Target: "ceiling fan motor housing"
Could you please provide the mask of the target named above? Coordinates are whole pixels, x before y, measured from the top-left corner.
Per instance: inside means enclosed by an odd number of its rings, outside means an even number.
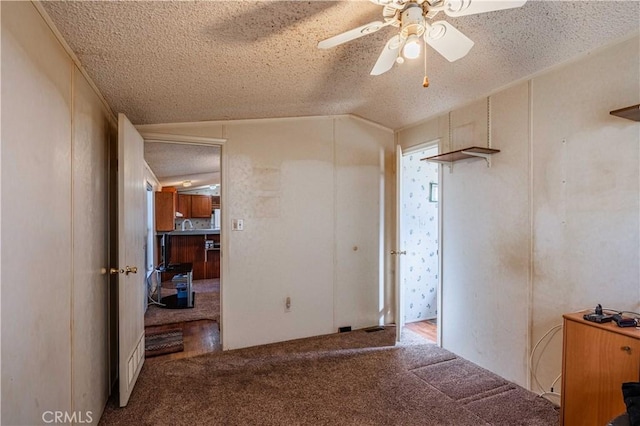
[[[410,35],[415,35],[419,37],[423,35],[425,31],[425,28],[422,8],[417,3],[412,3],[402,12],[401,19],[401,32],[400,34],[403,39],[407,39]]]

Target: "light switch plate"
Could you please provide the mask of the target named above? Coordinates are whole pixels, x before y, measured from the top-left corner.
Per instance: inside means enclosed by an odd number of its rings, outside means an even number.
[[[232,222],[232,231],[242,231],[243,229],[243,220],[241,219],[233,219]]]

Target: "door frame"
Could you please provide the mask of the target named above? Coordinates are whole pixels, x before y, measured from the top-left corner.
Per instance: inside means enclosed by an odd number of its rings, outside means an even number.
[[[437,345],[442,347],[442,334],[443,280],[442,262],[443,246],[443,228],[442,224],[443,198],[443,186],[442,188],[443,167],[439,167],[438,172],[438,245],[437,249],[438,259],[437,308]],[[440,146],[441,138],[437,138],[404,148],[398,144],[402,157],[427,149],[431,148],[435,146],[440,150]],[[396,326],[404,325],[404,320],[399,318],[400,314],[403,312],[404,294],[401,281],[401,273],[400,262],[398,262],[396,273],[397,277],[396,300],[396,311],[399,319]],[[395,200],[398,204],[396,208],[397,214],[396,220],[399,224],[401,219],[400,214],[401,210],[402,194],[398,193]],[[397,171],[398,180],[402,178],[401,169]],[[398,167],[402,167],[402,158],[397,160]],[[400,341],[401,330],[397,331],[397,340]],[[400,189],[403,184],[396,184],[396,188]],[[401,235],[397,235],[395,240],[400,241]],[[396,250],[403,250],[398,243]],[[396,225],[397,231],[403,227]]]
[[[228,262],[226,260],[226,256],[222,253],[228,253],[227,249],[228,245],[228,232],[223,232],[223,229],[231,229],[227,226],[226,215],[226,210],[224,201],[226,191],[227,171],[227,160],[225,148],[226,138],[220,138],[195,136],[180,134],[172,134],[157,132],[150,132],[142,130],[138,130],[145,142],[153,142],[179,144],[209,146],[218,146],[220,149],[220,213],[221,217],[220,222],[220,295],[220,320],[218,324],[220,333],[220,344],[224,350],[224,327],[225,329],[223,296],[224,288],[224,277],[226,274]]]
[[[396,143],[395,150],[395,163],[396,167],[395,188],[396,195],[395,216],[395,228],[394,249],[390,252],[393,257],[394,277],[394,286],[395,302],[394,317],[396,329],[396,334],[395,339],[397,343],[401,341],[402,328],[404,324],[403,317],[403,290],[401,273],[401,269],[402,264],[400,256],[397,252],[402,250],[401,244],[402,224],[401,218],[402,216],[402,188],[403,183],[402,160],[404,154],[402,146]]]

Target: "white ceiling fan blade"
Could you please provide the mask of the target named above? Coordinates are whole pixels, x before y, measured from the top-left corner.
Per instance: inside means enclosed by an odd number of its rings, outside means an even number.
[[[444,11],[449,16],[455,17],[488,12],[519,7],[523,6],[526,2],[526,0],[445,0]]]
[[[374,32],[390,24],[376,21],[345,32],[321,41],[319,42],[317,47],[321,49],[327,49],[348,42]]]
[[[425,32],[424,38],[429,45],[449,61],[453,62],[465,56],[473,46],[474,42],[452,25],[445,21],[437,21],[430,25]]]
[[[369,1],[373,3],[380,6],[386,7],[388,6],[396,9],[401,10],[405,7],[406,1],[383,0],[371,0]],[[422,4],[422,1],[417,2]]]
[[[398,56],[399,50],[402,44],[402,39],[401,41],[400,35],[396,35],[389,40],[386,44],[376,63],[370,73],[370,75],[378,75],[382,74],[386,72],[392,68]]]

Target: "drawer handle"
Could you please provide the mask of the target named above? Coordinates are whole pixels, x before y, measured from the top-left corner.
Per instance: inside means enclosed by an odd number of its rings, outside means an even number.
[[[621,349],[622,350],[626,352],[631,353],[631,347],[629,346],[622,346]]]

